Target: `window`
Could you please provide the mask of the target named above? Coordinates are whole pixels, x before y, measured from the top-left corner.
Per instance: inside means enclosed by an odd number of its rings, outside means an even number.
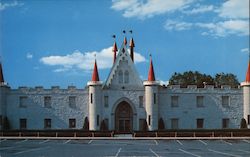
[[[222,106],[224,107],[228,107],[229,105],[229,96],[222,96]]]
[[[120,70],[118,74],[119,76],[119,83],[123,83],[123,72]]]
[[[28,99],[27,96],[22,96],[20,97],[19,98],[19,107],[26,107],[28,103]]]
[[[92,105],[93,101],[93,94],[91,92],[90,97],[90,102]]]
[[[151,125],[151,115],[149,115],[148,118],[148,125]]]
[[[222,120],[222,128],[229,128],[229,119],[227,118],[223,119]]]
[[[27,127],[27,119],[20,119],[20,129],[26,129]]]
[[[45,96],[44,99],[44,107],[49,108],[51,107],[51,97],[49,96]]]
[[[108,107],[109,105],[109,100],[108,102],[109,98],[108,96],[104,96],[104,107]]]
[[[143,96],[139,96],[139,107],[142,108],[143,108]]]
[[[171,119],[171,128],[174,129],[178,129],[179,127],[179,119],[175,118]]]
[[[97,115],[97,126],[99,126],[99,115]]]
[[[124,80],[125,84],[129,83],[129,72],[127,71],[125,71],[125,77],[124,75],[125,78],[125,82]]]
[[[154,93],[153,95],[154,97],[154,101],[153,99],[155,105],[156,103],[156,93]]]
[[[247,124],[250,124],[250,115],[248,115],[248,120]]]
[[[75,128],[76,126],[76,119],[69,119],[69,128]]]
[[[197,128],[203,128],[204,123],[204,119],[199,119],[195,120],[197,121]]]
[[[69,96],[69,107],[74,108],[76,108],[76,97],[74,96]]]
[[[51,119],[44,119],[44,128],[46,129],[50,129],[51,127]]]
[[[199,107],[204,107],[204,96],[197,96],[196,99],[196,106]]]
[[[171,96],[171,107],[178,107],[178,101],[179,97],[177,96]]]

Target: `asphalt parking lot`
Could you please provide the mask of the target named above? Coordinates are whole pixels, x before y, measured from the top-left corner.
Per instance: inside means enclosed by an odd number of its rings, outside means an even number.
[[[48,139],[34,140],[28,139],[16,140],[2,139],[0,142],[0,157],[68,157],[92,157],[107,156],[111,157],[132,156],[153,156],[157,157],[161,156],[182,157],[188,156],[192,157],[193,156],[197,157],[201,156],[208,157],[214,156],[213,157],[229,156],[234,157],[250,157],[250,140],[64,140],[54,140]]]

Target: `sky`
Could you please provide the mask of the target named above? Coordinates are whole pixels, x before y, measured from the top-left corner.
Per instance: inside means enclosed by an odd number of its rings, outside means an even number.
[[[166,83],[174,72],[182,72],[190,70],[213,75],[222,72],[235,74],[240,82],[244,81],[249,57],[249,0],[126,0],[53,0],[0,0],[0,54],[5,80],[13,88],[24,86],[32,87],[39,86],[46,88],[53,86],[59,86],[63,88],[73,85],[83,89],[91,78],[94,61],[96,55],[100,78],[104,83],[111,69],[113,59],[112,46],[115,40],[119,49],[125,35],[129,39],[133,36],[135,44],[135,66],[142,80],[147,80],[150,53],[152,56],[156,79]],[[116,39],[112,38],[115,33]],[[125,30],[126,34],[121,33]],[[129,30],[133,31],[132,35]]]

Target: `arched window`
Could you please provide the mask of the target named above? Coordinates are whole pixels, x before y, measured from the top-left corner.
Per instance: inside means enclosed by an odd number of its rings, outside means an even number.
[[[129,72],[127,71],[125,71],[125,82],[126,84],[129,83]]]
[[[123,83],[123,72],[120,70],[118,74],[119,75],[118,79],[119,77],[119,83]]]

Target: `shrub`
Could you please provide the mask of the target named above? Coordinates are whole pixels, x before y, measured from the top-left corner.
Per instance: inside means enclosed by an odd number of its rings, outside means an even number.
[[[240,128],[242,129],[247,128],[247,123],[245,119],[243,117],[241,120]]]
[[[165,128],[164,122],[162,118],[160,118],[158,122],[158,129],[160,130],[164,130]]]
[[[89,131],[89,122],[88,117],[85,117],[84,123],[83,130],[88,131]]]

